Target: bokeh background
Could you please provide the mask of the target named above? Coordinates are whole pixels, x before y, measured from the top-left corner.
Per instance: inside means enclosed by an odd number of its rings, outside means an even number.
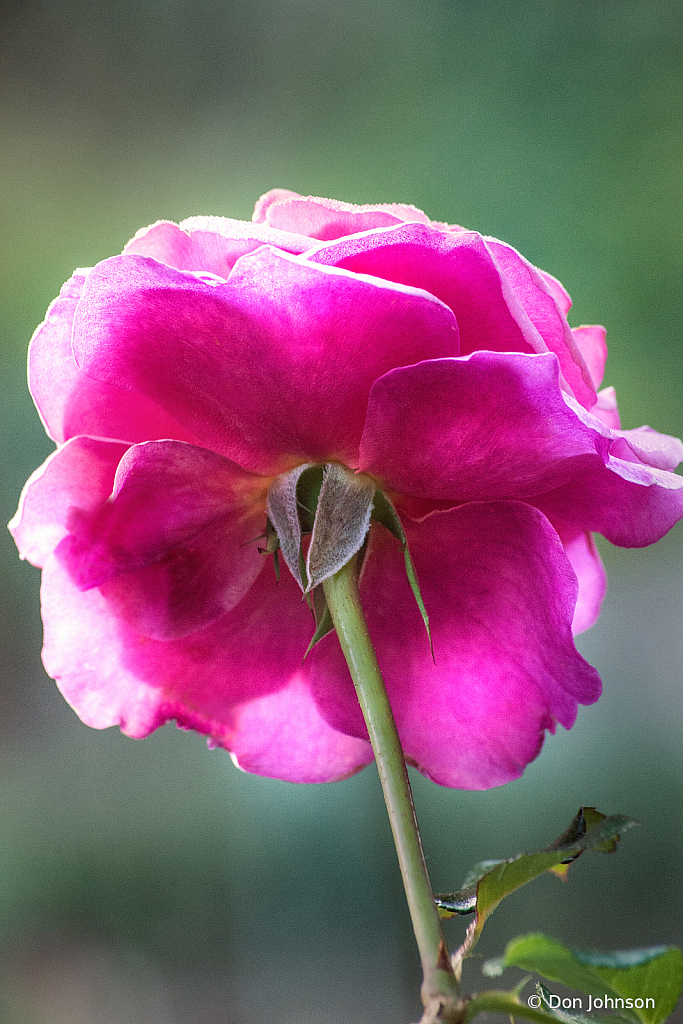
[[[504,238],[563,281],[576,300],[569,322],[605,323],[611,348],[606,383],[617,385],[623,422],[683,435],[682,217],[683,207],[683,14],[678,0],[334,0],[107,0],[3,0],[0,7],[1,329],[2,515],[9,520],[24,480],[51,450],[25,389],[25,350],[32,331],[71,270],[117,253],[141,224],[207,213],[250,219],[254,199],[273,185],[357,202],[410,201],[435,217]],[[169,726],[143,742],[82,726],[40,668],[38,571],[18,561],[9,536],[1,537],[0,630],[0,1020],[13,1024],[253,1024],[303,1022],[397,1024],[419,1016],[417,959],[374,768],[338,785],[306,788],[245,775],[200,738]],[[483,956],[499,954],[511,935],[540,928],[577,946],[610,948],[683,941],[681,918],[683,529],[646,551],[620,551],[602,545],[611,583],[602,619],[579,647],[602,672],[606,692],[598,706],[581,710],[574,731],[549,738],[542,754],[517,783],[483,794],[442,790],[415,776],[415,794],[434,886],[453,889],[473,861],[540,847],[562,831],[581,802],[641,820],[615,857],[582,857],[565,885],[547,876],[497,910],[479,947]],[[487,987],[478,959],[468,962],[468,988]],[[465,929],[457,920],[448,927],[454,945]]]

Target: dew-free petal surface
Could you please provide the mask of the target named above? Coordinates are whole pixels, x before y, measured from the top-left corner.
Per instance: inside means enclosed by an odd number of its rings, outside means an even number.
[[[579,590],[572,622],[572,631],[575,636],[589,629],[598,619],[607,588],[607,581],[603,564],[591,533],[582,532],[568,539],[562,538],[565,553],[578,579]]]
[[[228,281],[208,282],[145,257],[122,255],[99,264],[89,275],[76,313],[73,347],[78,365],[91,377],[152,399],[195,435],[201,443],[255,472],[278,474],[304,461],[339,461],[356,466],[368,395],[373,381],[394,366],[458,352],[457,326],[450,310],[427,293],[357,276],[263,247],[238,261]]]
[[[371,229],[386,227],[406,221],[429,223],[429,218],[414,206],[402,204],[384,204],[357,206],[353,204],[317,197],[304,197],[293,193],[285,194],[285,190],[272,190],[278,194],[268,193],[256,204],[254,216],[256,222],[265,222],[272,227],[285,231],[306,235],[312,239],[329,240]]]
[[[179,270],[211,273],[226,279],[239,257],[265,244],[272,244],[287,252],[302,253],[311,246],[311,240],[306,237],[276,230],[267,225],[257,224],[217,217],[192,217],[178,225],[172,222],[162,221],[140,230],[124,247],[123,254],[149,256]]]
[[[163,639],[183,635],[209,624],[240,601],[264,565],[255,540],[265,529],[265,499],[268,484],[215,453],[180,442],[160,441],[130,447],[118,467],[112,499],[92,511],[72,507],[68,522],[70,533],[61,543],[57,551],[79,589],[84,590],[118,580],[105,591],[127,620],[147,635]]]
[[[24,486],[17,511],[9,527],[22,556],[40,568],[58,544],[68,533],[67,525],[71,509],[77,507],[87,514],[96,511],[112,492],[117,467],[127,448],[126,444],[87,437],[75,437],[51,455],[32,475]]]
[[[596,402],[590,374],[555,296],[559,287],[551,288],[541,274],[511,247],[472,231],[445,233],[420,224],[405,224],[383,231],[372,231],[311,250],[306,256],[315,262],[344,267],[359,273],[370,273],[391,280],[427,289],[452,308],[458,321],[462,355],[478,350],[533,352],[554,352],[558,357],[565,384],[585,407],[590,408]]]
[[[560,532],[567,535],[584,531],[602,533],[611,543],[626,547],[641,547],[657,542],[683,515],[683,476],[642,464],[611,457],[605,466],[593,465],[581,467],[574,478],[565,485],[534,500],[534,504],[539,507]]]
[[[398,495],[457,501],[530,496],[555,488],[575,472],[575,461],[595,458],[599,461],[607,457],[608,439],[582,422],[567,404],[559,386],[558,365],[555,355],[479,352],[462,358],[434,360],[390,371],[373,385],[361,447],[360,469],[374,475]]]
[[[28,369],[30,390],[49,436],[59,444],[78,434],[116,438],[133,443],[161,436],[192,440],[192,436],[146,396],[134,394],[105,382],[93,380],[80,371],[72,354],[72,335],[74,316],[89,270],[76,272],[64,285],[58,298],[50,305],[44,322],[37,328],[30,345]]]
[[[357,237],[345,238],[309,251],[307,258],[316,263],[341,267],[354,272],[371,274],[407,285],[424,288],[445,302],[456,314],[460,336],[460,353],[464,355],[476,350],[533,352],[535,338],[526,339],[504,296],[500,272],[482,237],[475,232],[448,234],[420,224],[402,224],[388,230],[368,232]]]
[[[45,636],[43,658],[47,672],[57,680],[63,694],[85,723],[99,729],[117,725],[128,735],[140,739],[170,720],[196,730],[235,752],[241,768],[299,782],[324,782],[346,777],[373,759],[369,742],[333,729],[320,714],[301,675],[302,658],[313,631],[312,618],[298,587],[286,569],[277,585],[271,564],[266,566],[243,601],[211,626],[180,640],[160,641],[141,636],[119,617],[98,588],[80,593],[59,560],[51,556],[44,570],[42,596]]]
[[[481,789],[499,785],[519,776],[540,750],[546,729],[554,731],[556,720],[568,728],[574,723],[578,703],[593,703],[600,694],[599,676],[575,650],[571,630],[578,584],[555,531],[538,511],[520,502],[474,503],[431,516],[422,523],[404,525],[431,625],[436,663],[432,662],[424,626],[408,584],[399,545],[382,528],[375,529],[361,584],[361,596],[406,756],[434,781],[459,788]],[[350,681],[339,687],[341,650],[332,635],[319,643],[310,656],[312,685],[320,707],[330,723],[353,734],[364,736],[362,717],[351,701]]]

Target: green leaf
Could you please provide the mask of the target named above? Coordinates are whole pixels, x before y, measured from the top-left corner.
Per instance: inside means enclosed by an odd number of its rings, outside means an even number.
[[[601,1015],[593,1015],[589,1016],[575,1012],[576,1002],[582,1009],[584,1000],[582,997],[563,997],[570,1000],[572,1010],[561,1008],[561,1001],[559,997],[552,993],[540,983],[536,983],[536,992],[542,1001],[544,1011],[554,1020],[566,1024],[595,1024],[595,1020],[608,1024],[625,1020],[626,1018],[616,1015],[605,1016]]]
[[[558,1024],[558,1019],[573,1024],[595,1024],[604,1021],[601,1017],[582,1018],[578,1015],[563,1014],[560,1018],[543,1001],[542,995],[538,998],[539,1008],[535,1006],[534,1002],[519,996],[518,989],[511,991],[490,990],[474,995],[467,1003],[463,1024],[469,1024],[479,1013],[496,1013],[503,1014],[514,1020],[519,1017],[528,1019],[539,1024]],[[620,1018],[613,1016],[603,1019],[613,1024],[618,1024]]]
[[[566,831],[548,847],[538,852],[521,854],[507,860],[479,862],[469,873],[460,891],[449,894],[438,894],[435,899],[440,915],[445,918],[476,911],[476,924],[470,950],[477,942],[487,918],[504,898],[546,871],[555,871],[563,865],[567,865],[585,851],[611,852],[622,834],[637,823],[623,815],[606,816],[592,808],[582,807]]]
[[[371,519],[386,527],[400,543],[403,551],[407,577],[425,627],[430,646],[432,660],[435,662],[433,644],[428,614],[423,599],[403,528],[400,518],[391,501],[379,488],[374,495]]]
[[[680,995],[683,982],[683,959],[678,948],[671,946],[659,946],[646,949],[621,951],[607,954],[598,954],[571,949],[539,932],[514,939],[507,945],[502,961],[504,967],[514,966],[533,971],[545,978],[591,996],[590,1005],[582,1008],[590,1010],[617,1010],[623,1018],[643,1024],[661,1024],[673,1010]],[[596,1005],[598,999],[603,1005]]]

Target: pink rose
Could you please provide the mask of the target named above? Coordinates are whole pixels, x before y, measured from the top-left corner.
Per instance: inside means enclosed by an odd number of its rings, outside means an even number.
[[[624,547],[652,544],[683,515],[683,479],[671,472],[683,457],[681,442],[646,428],[621,431],[612,388],[599,392],[606,354],[602,327],[568,327],[569,298],[561,285],[502,242],[430,220],[410,205],[357,206],[275,190],[258,201],[253,224],[219,218],[192,218],[179,226],[163,221],[139,232],[120,255],[72,276],[33,337],[29,359],[30,390],[57,450],[27,483],[12,529],[22,555],[43,568],[44,664],[84,722],[98,728],[118,725],[131,737],[143,737],[170,720],[205,734],[246,770],[295,781],[327,781],[354,773],[373,758],[364,723],[336,637],[330,633],[302,660],[313,631],[311,614],[286,566],[277,584],[272,561],[262,553],[268,491],[277,477],[306,463],[338,463],[371,477],[400,512],[432,626],[435,663],[404,570],[400,545],[382,525],[372,524],[361,586],[364,605],[407,758],[437,783],[472,789],[495,786],[519,776],[558,722],[570,728],[579,703],[593,703],[601,691],[598,675],[577,653],[571,635],[595,622],[606,585],[591,530]]]

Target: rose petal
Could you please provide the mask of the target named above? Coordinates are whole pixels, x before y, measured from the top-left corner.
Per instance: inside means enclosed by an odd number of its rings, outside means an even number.
[[[608,387],[598,391],[596,404],[591,408],[590,412],[599,419],[609,428],[613,430],[619,430],[621,423],[617,403],[616,393],[614,387]]]
[[[494,239],[486,239],[488,249],[492,253],[497,265],[508,280],[511,290],[507,294],[509,305],[529,339],[532,335],[531,326],[541,340],[544,348],[556,354],[560,362],[561,371],[573,394],[583,407],[589,410],[595,403],[595,390],[592,379],[581,352],[558,302],[542,274],[512,247]],[[531,341],[535,351],[541,351],[539,344]],[[523,323],[526,315],[529,324]]]
[[[239,257],[267,243],[292,253],[301,253],[310,247],[310,239],[287,232],[278,231],[267,226],[219,217],[192,217],[178,225],[163,220],[139,231],[127,244],[123,254],[149,256],[177,269],[185,271],[207,272],[226,278]]]
[[[329,240],[371,229],[385,227],[408,221],[429,224],[429,218],[421,211],[411,205],[398,204],[358,205],[317,197],[304,197],[294,194],[273,198],[268,192],[257,204],[254,216],[265,220],[271,227],[308,236],[313,239]],[[280,194],[285,190],[274,190]]]
[[[431,625],[436,663],[432,661],[424,627],[406,578],[400,547],[385,531],[375,528],[361,583],[362,600],[406,755],[423,773],[440,784],[468,789],[485,789],[517,778],[540,750],[546,728],[554,732],[556,720],[568,728],[574,723],[578,703],[593,703],[600,694],[600,679],[574,648],[570,627],[577,595],[577,581],[554,530],[536,510],[520,502],[473,503],[430,517],[419,525],[404,524]],[[353,704],[350,678],[341,686],[341,650],[332,635],[320,642],[309,657],[312,687],[324,716],[334,727],[362,737],[365,730],[359,709]]]
[[[503,294],[500,272],[482,237],[473,231],[450,234],[419,224],[403,224],[387,230],[370,232],[313,249],[306,255],[309,260],[328,266],[339,266],[357,273],[367,273],[406,285],[424,288],[442,300],[456,313],[460,335],[460,351],[463,355],[479,350],[532,352],[536,350],[524,335]]]
[[[608,352],[606,342],[606,329],[598,324],[592,326],[582,326],[572,330],[572,335],[587,366],[596,390],[600,387],[603,380]]]
[[[641,462],[661,470],[674,470],[683,460],[683,444],[680,439],[660,433],[646,425],[635,429],[619,431],[619,436],[625,440],[628,446]]]
[[[598,619],[607,587],[606,573],[591,533],[580,533],[569,539],[562,538],[564,551],[576,574],[580,586],[572,623],[572,631],[575,636],[589,629]]]
[[[373,381],[394,366],[457,353],[457,327],[451,311],[428,293],[312,264],[266,246],[240,259],[227,282],[201,280],[145,257],[123,256],[106,261],[91,271],[74,322],[74,350],[79,366],[92,377],[150,397],[181,422],[201,443],[255,472],[275,475],[305,461],[338,461],[355,466],[368,396]]]
[[[313,629],[312,618],[286,568],[278,585],[271,568],[266,567],[242,602],[213,625],[186,638],[164,642],[141,637],[115,614],[99,589],[79,593],[61,562],[51,557],[44,570],[42,598],[45,627],[44,665],[49,674],[57,679],[63,694],[85,723],[99,729],[117,725],[128,735],[140,739],[174,718],[181,726],[202,732],[236,753],[241,768],[297,782],[322,782],[347,777],[373,758],[369,743],[336,731],[321,717],[302,678],[301,661]]]
[[[104,592],[131,624],[143,634],[161,639],[181,636],[205,627],[239,602],[264,566],[255,541],[265,526],[265,503],[268,481],[251,475],[217,454],[179,442],[161,441],[130,447],[118,467],[112,498],[94,510],[72,509],[69,518],[70,535],[61,542],[57,551],[79,589],[86,590],[122,577]]]
[[[288,189],[275,188],[266,192],[256,201],[254,211],[252,218],[252,223],[265,224],[268,208],[275,203],[294,197],[300,198],[300,194]]]
[[[564,380],[582,404],[589,408],[595,403],[595,393],[587,368],[556,298],[557,289],[551,289],[542,275],[513,249],[493,239],[468,231],[447,234],[419,224],[408,224],[314,248],[306,256],[314,262],[344,267],[359,273],[369,273],[391,280],[427,289],[452,308],[458,321],[462,355],[478,350],[533,352],[553,351],[558,357]]]
[[[111,495],[117,466],[128,448],[124,444],[86,437],[75,437],[52,454],[40,468],[35,471],[24,486],[17,511],[9,526],[22,557],[41,567],[57,545],[68,533],[67,525],[70,509],[75,506],[87,513],[93,512]]]
[[[379,478],[389,490],[404,495],[456,502],[497,498],[524,497],[550,490],[575,472],[575,459],[607,457],[609,440],[579,420],[560,390],[556,356],[478,352],[464,358],[434,360],[390,371],[373,384],[361,446],[360,469]]]
[[[34,333],[29,350],[29,387],[48,434],[54,440],[59,443],[79,434],[116,438],[133,443],[161,436],[192,440],[192,436],[147,397],[133,394],[107,383],[93,380],[79,370],[72,355],[71,339],[75,311],[89,270],[78,270],[64,285],[59,296],[49,307],[45,320]]]
[[[586,531],[602,533],[611,543],[626,547],[641,547],[656,542],[683,516],[683,477],[636,462],[629,462],[611,456],[605,465],[595,463],[579,467],[575,476],[566,485],[533,500],[560,533],[567,536]]]
[[[566,316],[572,305],[572,301],[570,296],[560,281],[552,275],[545,271],[538,269],[538,273],[541,275],[562,312]]]

